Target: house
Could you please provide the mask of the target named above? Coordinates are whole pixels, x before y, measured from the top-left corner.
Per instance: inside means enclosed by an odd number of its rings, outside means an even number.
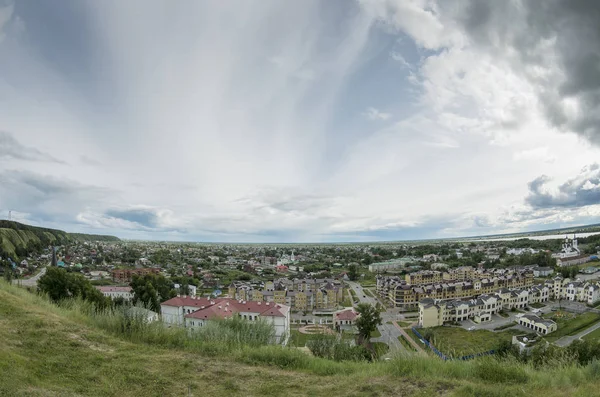
[[[192,329],[202,327],[212,320],[230,318],[235,315],[250,321],[262,320],[274,325],[275,331],[275,343],[286,344],[289,338],[290,330],[290,307],[279,303],[246,301],[227,298],[210,299],[197,297],[178,296],[160,304],[163,323],[183,326]]]
[[[193,297],[194,296],[196,296],[197,292],[197,287],[193,285],[187,285],[188,294]],[[185,286],[175,283],[174,285],[174,289],[177,291],[179,291]]]
[[[518,324],[530,329],[531,329],[540,334],[545,335],[557,330],[557,324],[553,321],[548,319],[544,319],[536,315],[532,314],[525,314],[518,318]]]
[[[113,281],[121,283],[128,283],[132,281],[133,276],[138,276],[142,277],[148,274],[160,274],[160,268],[140,268],[138,269],[116,269],[112,270],[112,275]]]
[[[557,266],[562,267],[574,266],[577,265],[586,263],[591,261],[591,257],[588,255],[580,255],[576,256],[561,258],[556,258]]]
[[[352,308],[348,308],[335,312],[333,316],[334,323],[335,329],[351,329],[355,324],[356,319],[361,315]]]
[[[101,292],[104,296],[113,299],[118,298],[122,298],[127,301],[133,300],[134,294],[132,288],[128,286],[124,287],[112,286],[96,286],[95,288]]]
[[[551,275],[555,272],[554,271],[552,268],[548,267],[538,267],[540,268],[535,268],[533,271],[534,277],[546,277]]]

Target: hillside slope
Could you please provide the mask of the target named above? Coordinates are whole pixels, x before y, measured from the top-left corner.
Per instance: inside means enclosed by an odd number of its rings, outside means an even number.
[[[68,233],[60,230],[44,228],[27,225],[12,221],[0,220],[0,254],[3,253],[8,256],[12,256],[21,254],[23,250],[28,251],[38,248],[46,247],[52,244],[59,245],[75,241],[120,241],[117,237],[101,235],[93,235],[73,233]]]
[[[61,309],[26,291],[0,281],[0,395],[49,396],[193,396],[229,395],[234,396],[305,396],[377,396],[381,395],[410,396],[446,395],[451,396],[597,396],[600,384],[600,365],[581,367],[567,365],[561,368],[537,370],[514,363],[491,360],[445,363],[434,357],[398,357],[389,361],[374,363],[339,363],[310,357],[293,349],[273,347],[258,348],[220,354],[213,350],[197,351],[156,346],[169,344],[157,339],[152,345],[127,340],[104,331],[94,325],[96,320],[73,310]]]

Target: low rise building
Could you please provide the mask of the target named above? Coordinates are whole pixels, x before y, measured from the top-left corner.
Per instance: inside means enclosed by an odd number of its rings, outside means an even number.
[[[337,330],[345,330],[352,329],[355,325],[356,319],[361,315],[352,308],[347,308],[342,310],[335,312],[333,316],[334,325]]]
[[[148,274],[160,274],[160,268],[139,268],[137,269],[115,269],[111,271],[112,275],[113,281],[120,283],[127,283],[131,282],[134,276],[144,276]]]
[[[557,330],[557,324],[553,321],[548,319],[544,319],[536,315],[532,314],[525,314],[517,319],[518,324],[533,330],[538,333],[544,335],[548,334]]]
[[[548,267],[540,267],[533,270],[533,272],[535,277],[546,277],[551,275],[555,272],[554,271],[552,268]]]
[[[133,300],[134,296],[132,288],[128,286],[121,287],[117,286],[96,286],[95,288],[101,292],[104,296],[112,299],[121,298],[127,301]]]
[[[273,302],[288,305],[294,310],[304,310],[327,309],[334,310],[338,308],[343,300],[343,294],[344,284],[342,280],[326,279],[293,279],[281,278],[273,281],[267,281],[262,289],[245,282],[233,282],[229,287],[228,293],[230,297],[237,299],[248,300],[258,302]]]
[[[279,303],[246,301],[229,298],[209,299],[196,297],[178,296],[161,304],[161,313],[163,321],[167,324],[180,325],[191,329],[202,327],[212,320],[238,316],[249,321],[256,321],[263,320],[273,325],[275,330],[275,343],[286,344],[289,338],[290,330],[290,307]]]

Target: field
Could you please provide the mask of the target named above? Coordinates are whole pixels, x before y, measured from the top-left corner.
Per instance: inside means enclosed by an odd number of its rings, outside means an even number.
[[[600,339],[600,329],[597,329],[584,336],[583,337],[584,340],[587,340]]]
[[[290,335],[290,340],[289,342],[290,346],[298,347],[302,347],[306,346],[306,342],[319,336],[315,334],[305,334],[301,333],[296,329],[292,328]],[[353,339],[355,336],[352,334],[346,332],[342,334],[342,339]]]
[[[600,321],[600,315],[595,313],[584,313],[580,315],[573,315],[569,313],[561,312],[555,312],[542,316],[556,321],[559,329],[545,337],[547,341],[552,342],[566,335],[573,335],[582,331],[598,321]]]
[[[431,340],[436,348],[447,355],[456,357],[488,351],[497,348],[501,341],[512,339],[512,333],[508,332],[493,332],[485,330],[480,330],[468,331],[462,328],[456,327],[436,327],[430,329],[433,336]]]
[[[538,370],[529,365],[511,361],[488,358],[479,360],[443,362],[436,357],[409,355],[392,357],[389,361],[365,362],[337,362],[313,357],[295,348],[272,346],[253,347],[225,345],[208,341],[186,343],[185,334],[167,328],[144,329],[127,334],[98,318],[87,316],[78,303],[68,308],[60,308],[39,297],[0,281],[0,396],[116,396],[185,396],[192,397],[220,395],[237,396],[406,396],[474,396],[509,397],[532,396],[556,397],[565,395],[594,396],[600,387],[599,368],[593,364],[583,367],[567,363]]]

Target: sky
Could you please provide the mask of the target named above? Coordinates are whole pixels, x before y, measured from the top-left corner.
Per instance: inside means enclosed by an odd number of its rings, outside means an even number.
[[[41,226],[134,239],[222,242],[320,242],[405,240],[494,234],[600,223],[600,2],[579,0],[311,0],[295,1],[261,0],[202,1],[136,0],[0,0],[0,217]]]

